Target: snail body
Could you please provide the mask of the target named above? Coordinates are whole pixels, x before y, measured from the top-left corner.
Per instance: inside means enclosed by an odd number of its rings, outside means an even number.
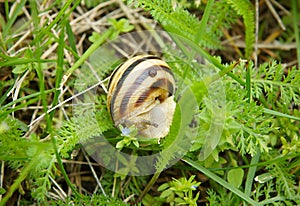
[[[108,109],[113,121],[116,126],[122,125],[124,127],[128,128],[133,125],[138,129],[139,135],[148,138],[162,138],[168,134],[173,117],[176,105],[174,100],[175,86],[175,81],[173,73],[168,65],[158,57],[151,55],[139,55],[128,60],[116,69],[111,76],[108,88],[107,105]]]

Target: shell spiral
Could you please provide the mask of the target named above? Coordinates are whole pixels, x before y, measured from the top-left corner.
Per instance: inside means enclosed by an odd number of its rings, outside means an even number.
[[[128,60],[119,66],[113,73],[110,79],[108,88],[107,105],[110,114],[115,125],[117,126],[121,125],[128,128],[133,125],[135,125],[140,135],[146,138],[162,138],[168,134],[172,121],[176,105],[174,100],[175,86],[175,81],[174,76],[168,64],[156,56],[150,55],[139,55]]]

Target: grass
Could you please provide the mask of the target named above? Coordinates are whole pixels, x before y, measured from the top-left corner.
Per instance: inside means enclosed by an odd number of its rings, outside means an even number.
[[[170,4],[166,1],[153,2],[145,0],[133,1],[135,6],[120,0],[102,1],[33,1],[22,0],[18,1],[0,1],[0,205],[67,204],[86,205],[161,205],[165,204],[206,205],[300,205],[299,177],[300,127],[300,75],[299,4],[296,0],[255,2],[244,0],[242,5],[229,0],[200,2],[175,1]],[[180,107],[180,98],[187,98],[188,92],[192,92],[197,103],[195,115],[190,117],[191,110],[176,111],[170,134],[160,142],[141,140],[131,133],[130,142],[122,150],[123,154],[128,154],[130,159],[114,154],[104,155],[109,146],[114,146],[120,141],[127,141],[113,125],[106,109],[107,80],[122,57],[128,58],[143,47],[162,53],[178,79],[176,98]],[[134,155],[146,156],[150,154],[160,154],[153,164],[154,175],[131,176],[130,172],[143,171]],[[96,138],[99,133],[111,143],[100,148],[86,145],[91,137]],[[178,134],[194,144],[181,155],[184,142],[176,139]],[[185,124],[180,118],[193,119],[185,131],[177,130]],[[118,172],[113,172],[98,163],[109,162]],[[116,40],[123,34],[129,38],[119,44]],[[252,9],[260,12],[256,19],[251,14]],[[221,121],[223,125],[221,132],[215,131]],[[203,160],[200,153],[205,150],[209,152]],[[90,100],[95,103],[91,114]],[[234,171],[238,178],[229,178]],[[145,29],[151,30],[150,34],[141,32]],[[110,48],[106,47],[110,41],[114,42]],[[94,156],[103,151],[99,159]],[[181,160],[171,164],[176,157]]]

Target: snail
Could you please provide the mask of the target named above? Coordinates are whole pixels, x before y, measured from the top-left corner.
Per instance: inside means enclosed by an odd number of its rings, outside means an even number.
[[[151,55],[139,55],[129,59],[119,66],[112,74],[108,85],[107,104],[108,109],[115,126],[119,127],[120,125],[124,128],[136,127],[140,136],[147,138],[164,138],[169,132],[173,117],[176,105],[174,100],[175,86],[175,81],[174,76],[168,64],[158,57]]]

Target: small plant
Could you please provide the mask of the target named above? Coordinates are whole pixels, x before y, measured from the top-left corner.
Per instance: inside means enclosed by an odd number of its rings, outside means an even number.
[[[200,192],[197,192],[196,196],[195,194],[194,196],[194,192],[198,187],[201,183],[194,180],[195,176],[194,175],[187,179],[184,177],[177,179],[173,178],[173,180],[169,182],[163,184],[159,186],[158,191],[162,192],[160,196],[161,199],[165,200],[165,203],[169,203],[171,205],[188,205],[195,206],[197,205],[197,201],[199,197]]]
[[[131,143],[136,147],[138,148],[139,146],[139,142],[137,140],[137,129],[133,124],[130,128],[124,127],[121,125],[120,124],[119,128],[121,132],[121,137],[122,135],[123,139],[119,141],[116,145],[117,150],[118,149],[122,149],[125,145],[126,146],[128,147]]]

